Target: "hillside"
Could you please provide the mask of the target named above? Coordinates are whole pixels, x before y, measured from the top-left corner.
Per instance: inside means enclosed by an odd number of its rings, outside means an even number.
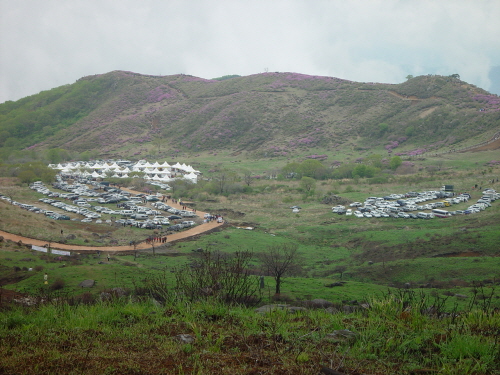
[[[0,157],[6,158],[10,151],[25,149],[36,150],[60,148],[77,152],[92,152],[99,156],[122,157],[140,157],[152,153],[168,155],[185,152],[191,155],[218,150],[246,151],[257,156],[283,156],[292,157],[312,151],[332,155],[342,149],[363,150],[376,148],[430,151],[444,148],[459,148],[472,137],[485,141],[500,128],[500,98],[453,77],[433,76],[419,76],[397,85],[355,82],[329,77],[312,76],[294,73],[267,73],[223,79],[208,80],[186,75],[150,76],[129,72],[116,71],[105,74],[85,77],[70,85],[66,85],[13,102],[0,104]]]

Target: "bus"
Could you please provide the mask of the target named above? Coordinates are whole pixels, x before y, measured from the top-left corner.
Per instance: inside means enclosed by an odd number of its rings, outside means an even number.
[[[447,218],[451,216],[451,213],[445,210],[437,209],[432,209],[432,213],[433,213],[435,217],[443,218]]]

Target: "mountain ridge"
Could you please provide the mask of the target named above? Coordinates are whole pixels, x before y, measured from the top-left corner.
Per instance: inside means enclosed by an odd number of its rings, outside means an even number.
[[[180,151],[192,154],[223,149],[249,152],[267,156],[291,156],[310,151],[333,153],[342,148],[392,150],[397,147],[408,150],[431,150],[465,144],[470,137],[487,137],[490,133],[500,130],[500,98],[457,78],[431,75],[415,77],[400,84],[369,83],[295,73],[266,72],[247,76],[236,76],[221,80],[212,80],[181,74],[166,76],[155,76],[123,71],[114,71],[108,73],[83,77],[71,85],[66,85],[13,102],[0,104],[0,148],[41,150],[49,148],[60,148],[80,152],[92,150],[99,154],[114,154],[131,157],[156,151],[172,155]]]

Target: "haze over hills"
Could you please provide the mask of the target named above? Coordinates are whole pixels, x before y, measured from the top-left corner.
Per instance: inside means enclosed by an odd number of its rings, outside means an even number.
[[[96,155],[115,157],[139,157],[153,150],[163,151],[167,156],[181,151],[190,154],[224,149],[249,152],[263,156],[292,156],[310,152],[332,154],[344,147],[361,150],[371,149],[394,150],[415,154],[444,148],[461,148],[471,137],[486,140],[500,128],[500,98],[460,80],[458,76],[418,76],[399,84],[363,83],[334,78],[292,73],[264,73],[247,76],[228,76],[210,80],[186,75],[152,76],[120,71],[84,77],[76,82],[12,102],[0,104],[0,145],[4,157],[9,150],[60,148],[77,152],[94,151]]]

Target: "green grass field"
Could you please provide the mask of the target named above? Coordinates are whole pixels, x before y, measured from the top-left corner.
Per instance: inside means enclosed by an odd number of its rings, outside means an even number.
[[[422,168],[442,162],[440,171],[433,174],[394,175],[387,184],[370,184],[368,180],[318,181],[314,195],[305,198],[298,181],[258,180],[248,194],[210,195],[208,200],[191,199],[199,210],[222,214],[230,224],[224,230],[173,244],[153,254],[151,249],[132,254],[113,253],[109,262],[104,254],[89,253],[63,257],[40,253],[7,241],[0,241],[1,301],[6,301],[7,292],[14,291],[54,302],[26,312],[18,307],[0,311],[1,371],[14,374],[30,372],[63,373],[222,373],[241,374],[263,372],[316,374],[323,365],[348,373],[413,374],[421,370],[446,374],[497,374],[500,366],[496,336],[500,303],[499,279],[500,205],[496,202],[482,213],[429,220],[378,218],[359,218],[331,213],[331,204],[320,204],[322,198],[332,192],[349,201],[363,201],[368,197],[411,191],[436,190],[443,184],[454,184],[458,191],[472,191],[473,201],[480,197],[480,191],[468,189],[476,184],[483,185],[500,173],[499,169],[484,168],[484,164],[493,154],[472,154],[462,165],[456,156],[418,161]],[[284,274],[279,295],[275,295],[275,279],[265,275],[260,304],[308,305],[306,301],[321,299],[329,301],[339,313],[311,309],[296,315],[279,312],[262,316],[247,307],[222,305],[219,300],[185,302],[176,284],[177,272],[188,272],[201,258],[199,249],[230,255],[246,251],[254,253],[247,266],[255,287],[265,273],[260,256],[271,248],[286,245],[297,246],[294,273]],[[92,245],[123,244],[144,238],[150,232],[136,229],[54,221],[0,201],[0,229],[57,242],[61,230],[76,237],[68,243]],[[150,280],[162,280],[168,290],[165,305],[151,304]],[[330,332],[346,328],[358,334],[357,340],[331,339]],[[40,195],[23,187],[16,194],[16,200],[36,203]],[[123,289],[126,295],[112,302],[99,301],[115,288]],[[183,332],[196,338],[195,343],[179,344],[172,337]],[[252,170],[269,168],[275,161],[263,159],[254,164]],[[443,315],[438,320],[421,312],[437,308]],[[78,285],[87,278],[95,281],[95,287],[83,288]],[[370,308],[353,313],[345,311],[360,304]],[[297,215],[289,208],[300,204],[301,210]],[[464,209],[469,204],[461,203],[452,209]],[[155,359],[147,362],[139,359],[146,356]],[[28,356],[27,347],[37,349]],[[69,366],[75,360],[79,364],[73,369]],[[44,273],[48,275],[48,284],[44,284]],[[39,346],[40,342],[51,342],[48,346]]]

